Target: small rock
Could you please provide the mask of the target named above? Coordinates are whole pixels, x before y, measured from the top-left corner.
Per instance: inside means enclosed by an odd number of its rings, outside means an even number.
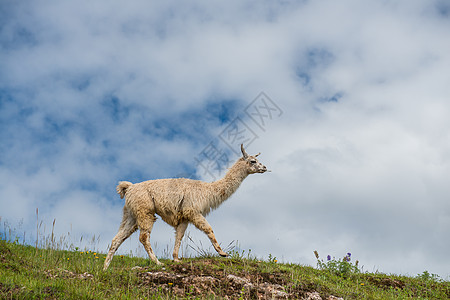
[[[245,285],[246,284],[251,284],[248,279],[239,277],[231,274],[229,274],[228,276],[227,274],[227,279],[231,281],[232,283],[237,284]]]
[[[93,279],[94,277],[93,275],[88,273],[89,272],[85,272],[82,274],[77,275],[80,277],[78,278],[85,279]]]
[[[201,277],[193,277],[192,280],[193,283],[212,284],[217,283],[215,282],[219,281],[219,280],[210,276],[205,276]]]
[[[285,299],[289,297],[289,294],[284,291],[284,287],[280,285],[276,284],[270,284],[266,282],[261,284],[258,287],[258,292],[259,292],[266,295],[270,295],[272,299]]]
[[[309,292],[306,294],[306,298],[303,299],[305,300],[322,300],[322,299],[319,293],[317,292]]]

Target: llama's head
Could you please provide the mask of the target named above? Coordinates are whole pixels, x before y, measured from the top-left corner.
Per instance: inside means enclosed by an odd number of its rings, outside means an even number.
[[[243,144],[241,144],[241,151],[243,156],[241,159],[246,162],[247,170],[249,174],[259,173],[263,173],[267,171],[268,171],[266,167],[255,158],[261,154],[259,153],[253,156],[247,154],[243,146]]]

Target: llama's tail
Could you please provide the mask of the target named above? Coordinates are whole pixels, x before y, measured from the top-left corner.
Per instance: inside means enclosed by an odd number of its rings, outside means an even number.
[[[125,195],[126,191],[132,184],[131,182],[125,181],[120,181],[116,188],[117,193],[120,195],[121,199],[123,199]]]

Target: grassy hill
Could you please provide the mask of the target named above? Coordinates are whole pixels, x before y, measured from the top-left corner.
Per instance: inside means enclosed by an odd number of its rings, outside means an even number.
[[[414,278],[401,276],[367,273],[361,273],[358,269],[357,262],[353,263],[347,258],[340,260],[322,260],[318,258],[318,268],[314,268],[295,264],[281,264],[273,257],[263,261],[235,252],[229,258],[207,257],[185,259],[179,264],[164,259],[165,266],[156,266],[147,259],[116,255],[107,271],[102,271],[105,254],[86,251],[73,251],[42,249],[0,240],[0,299],[195,299],[274,299],[384,299],[450,299],[450,283],[426,272]]]

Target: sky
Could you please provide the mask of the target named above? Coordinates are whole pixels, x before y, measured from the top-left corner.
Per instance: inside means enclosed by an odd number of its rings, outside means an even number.
[[[273,172],[249,176],[234,195],[207,217],[222,247],[234,242],[239,249],[261,258],[276,257],[280,261],[316,266],[314,249],[322,256],[344,257],[349,251],[366,271],[415,276],[425,270],[449,280],[450,218],[450,100],[450,3],[444,0],[378,1],[183,1],[150,2],[146,1],[0,1],[0,165],[0,212],[2,232],[12,228],[30,244],[36,241],[36,226],[43,237],[53,232],[77,247],[94,247],[105,252],[119,225],[124,202],[114,191],[119,180],[135,182],[161,178],[184,177],[208,181],[219,179],[239,156],[239,144],[243,142],[249,154],[262,153],[258,158]],[[175,231],[161,220],[156,221],[150,241],[160,257],[172,252]],[[195,253],[188,245],[214,252],[205,235],[190,224],[187,231],[192,240],[183,240],[184,254]],[[120,252],[146,255],[135,234],[121,246]]]

